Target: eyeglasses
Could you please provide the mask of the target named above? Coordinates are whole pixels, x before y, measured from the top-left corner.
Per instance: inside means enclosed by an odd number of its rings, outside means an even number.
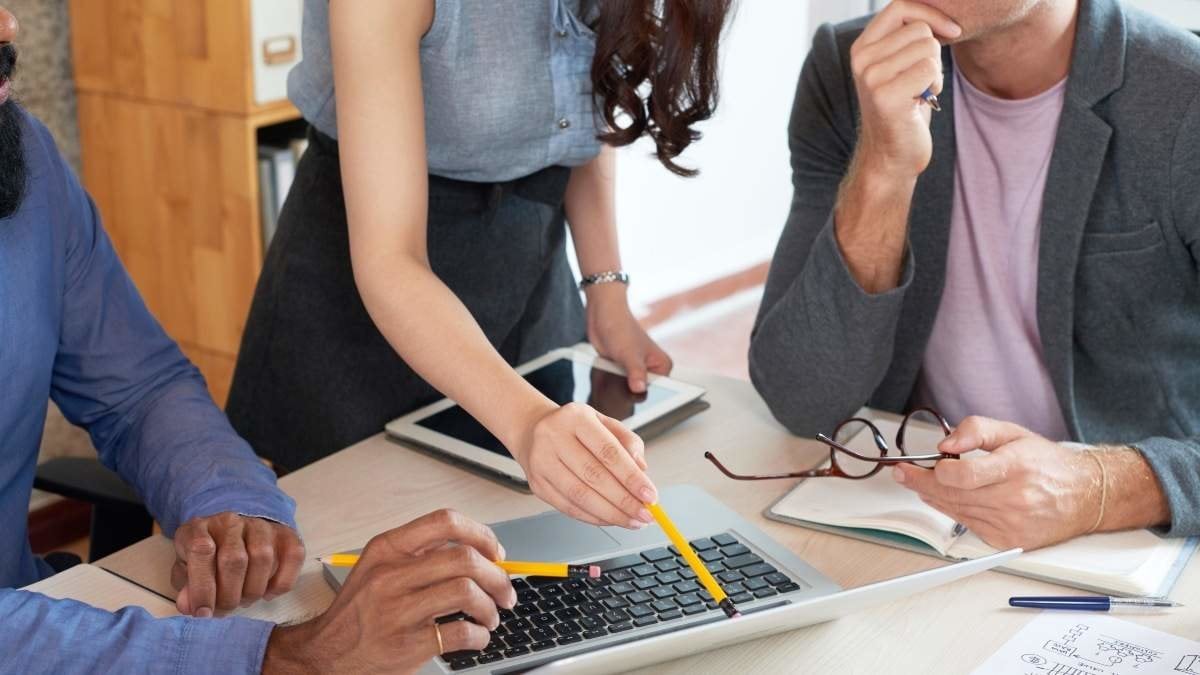
[[[937,452],[912,453],[905,441],[909,430],[918,426],[940,428],[944,436],[949,436],[953,430],[943,416],[932,408],[923,407],[914,410],[905,416],[897,432],[895,443],[898,453],[893,455],[889,446],[877,426],[868,419],[858,417],[847,419],[837,426],[832,438],[820,433],[815,438],[830,447],[830,463],[828,467],[792,473],[769,475],[748,475],[736,474],[728,469],[709,451],[704,456],[729,478],[736,480],[767,480],[797,478],[836,477],[854,479],[866,479],[878,473],[884,466],[905,463],[912,463],[929,469],[941,459],[957,459],[959,455]],[[879,454],[864,453],[850,449],[847,445],[850,440],[868,431]]]

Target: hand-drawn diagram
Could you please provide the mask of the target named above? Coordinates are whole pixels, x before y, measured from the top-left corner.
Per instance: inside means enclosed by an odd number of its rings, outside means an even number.
[[[971,675],[1200,675],[1200,642],[1152,629],[1146,626],[1102,615],[1081,616],[1076,613],[1043,612],[1031,620],[988,659],[973,671]]]
[[[1181,658],[1179,663],[1174,669],[1175,671],[1189,675],[1200,675],[1200,655],[1186,655]]]

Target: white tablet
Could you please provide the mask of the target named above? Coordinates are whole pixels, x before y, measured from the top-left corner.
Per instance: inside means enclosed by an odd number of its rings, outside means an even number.
[[[561,348],[520,366],[516,370],[541,392],[560,405],[572,402],[585,403],[606,415],[622,421],[629,428],[636,431],[677,413],[700,399],[706,393],[702,388],[665,377],[650,374],[646,393],[636,394],[630,392],[623,369],[607,360],[574,348]],[[521,484],[527,484],[523,469],[512,457],[499,440],[452,400],[443,399],[399,418],[386,425],[386,431],[390,436],[500,475]]]

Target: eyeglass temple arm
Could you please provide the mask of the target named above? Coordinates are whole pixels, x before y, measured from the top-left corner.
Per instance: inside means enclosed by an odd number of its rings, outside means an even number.
[[[860,454],[833,440],[819,432],[816,439],[859,460],[884,464],[895,464],[919,461],[930,461],[958,457],[955,455],[949,455],[941,453],[921,455],[879,456],[873,457]]]
[[[772,480],[777,479],[800,478],[820,477],[828,475],[828,469],[816,469],[792,473],[767,475],[748,475],[736,474],[723,465],[712,453],[706,451],[703,456],[717,467],[726,477],[735,480]]]

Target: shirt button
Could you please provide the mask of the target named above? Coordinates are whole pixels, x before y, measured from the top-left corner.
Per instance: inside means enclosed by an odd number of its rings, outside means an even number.
[[[563,39],[567,38],[569,34],[566,30],[557,30],[556,34],[558,38]]]
[[[560,129],[564,130],[568,129],[571,125],[570,119],[565,118],[561,118],[563,119],[558,120],[557,124]]]

